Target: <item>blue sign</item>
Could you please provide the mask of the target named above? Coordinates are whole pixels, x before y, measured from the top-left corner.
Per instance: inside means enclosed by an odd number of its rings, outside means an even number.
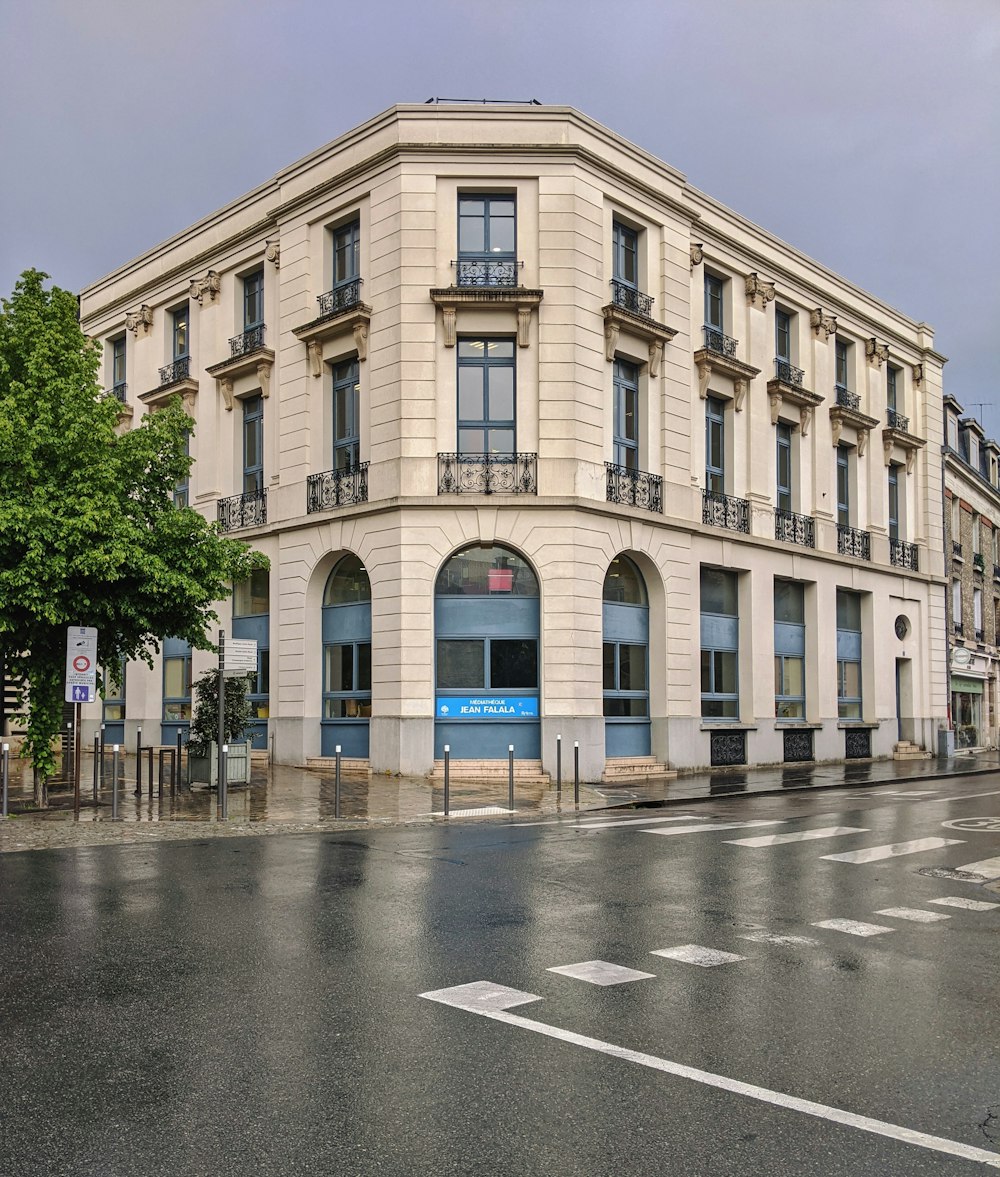
[[[446,697],[440,696],[437,699],[437,717],[444,719],[508,719],[539,718],[538,698],[533,696]]]
[[[71,688],[72,697],[70,701],[76,703],[88,703],[94,701],[94,697],[91,692],[91,688],[85,685],[73,685]]]

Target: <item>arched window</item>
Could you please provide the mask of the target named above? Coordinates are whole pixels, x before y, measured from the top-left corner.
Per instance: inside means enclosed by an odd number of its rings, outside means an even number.
[[[322,750],[324,755],[333,755],[338,744],[346,756],[367,758],[369,752],[368,721],[371,714],[371,591],[369,578],[363,563],[356,555],[347,554],[337,563],[327,580],[323,597],[323,681]]]
[[[630,559],[622,555],[612,560],[605,577],[603,592],[603,685],[606,755],[610,757],[645,756],[650,754],[648,645],[649,637],[648,599],[642,574]]]

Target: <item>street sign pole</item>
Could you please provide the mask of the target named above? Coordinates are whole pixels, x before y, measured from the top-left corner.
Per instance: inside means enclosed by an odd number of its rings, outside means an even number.
[[[226,804],[226,782],[224,777],[227,767],[227,758],[223,749],[227,742],[225,738],[225,635],[224,630],[219,630],[218,724],[218,776],[217,817],[221,818],[225,816]]]
[[[81,800],[81,703],[76,703],[74,710],[74,756],[75,760],[74,769],[74,819],[79,819]]]

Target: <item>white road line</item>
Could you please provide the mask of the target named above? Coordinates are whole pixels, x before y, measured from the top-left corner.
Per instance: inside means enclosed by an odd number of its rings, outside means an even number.
[[[867,828],[833,826],[792,833],[772,834],[733,840],[726,840],[725,844],[754,848],[762,848],[810,840],[841,836],[851,834],[869,832]]]
[[[893,928],[840,918],[835,918],[830,920],[820,921],[811,925],[815,927],[839,931],[856,936],[867,937],[879,935],[895,931]]]
[[[993,790],[995,791],[983,792],[969,795],[951,796],[944,795],[937,799],[947,803],[984,797],[1000,796],[1000,790]]]
[[[595,960],[567,966],[549,967],[547,971],[585,981],[600,986],[616,985],[644,979],[653,979],[656,975],[614,964],[610,962]]]
[[[738,938],[757,943],[777,945],[819,946],[822,942],[814,938],[790,934],[781,934],[764,931],[758,931],[740,935]]]
[[[929,903],[973,911],[983,911],[992,910],[1000,907],[1000,903],[994,903],[969,899],[962,897],[944,897],[930,900]]]
[[[785,824],[785,820],[765,820],[759,819],[742,822],[722,822],[714,824],[707,824],[672,827],[668,829],[646,829],[638,831],[663,836],[669,836],[693,833],[713,832]]]
[[[692,814],[685,814],[681,815],[665,817],[661,816],[653,817],[640,817],[627,819],[609,820],[591,820],[578,822],[575,828],[586,830],[624,827],[643,824],[650,824],[671,823],[686,820],[708,821],[707,817],[701,818]]]
[[[1000,856],[964,865],[956,868],[962,871],[976,874],[987,880],[994,880],[1000,878]]]
[[[653,950],[650,954],[702,967],[712,967],[744,960],[743,956],[693,944],[658,950]]]
[[[874,913],[887,917],[921,923],[930,923],[952,918],[944,913],[930,912],[925,910],[902,907],[897,908],[881,909]]]
[[[906,842],[892,844],[836,854],[822,855],[822,859],[858,864],[863,864],[900,856],[924,852],[960,843],[965,840],[947,839],[936,837],[930,837]]]
[[[508,1007],[540,999],[533,995],[484,982],[420,994],[424,998],[454,1006],[503,1023],[667,1074],[760,1102],[933,1151],[980,1163],[1000,1170],[1000,1154],[963,1143],[765,1088],[592,1038],[510,1012]],[[488,992],[476,992],[477,986],[485,987]]]

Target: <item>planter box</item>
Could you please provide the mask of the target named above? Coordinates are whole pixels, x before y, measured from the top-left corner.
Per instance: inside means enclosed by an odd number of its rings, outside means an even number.
[[[208,755],[199,755],[188,748],[187,775],[188,784],[207,784],[213,787],[218,785],[218,746],[212,743]],[[251,767],[250,751],[252,743],[248,742],[228,745],[227,764],[227,785],[248,785],[250,781]]]

